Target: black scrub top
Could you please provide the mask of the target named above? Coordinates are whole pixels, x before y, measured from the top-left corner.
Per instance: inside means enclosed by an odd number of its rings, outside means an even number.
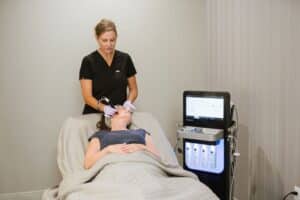
[[[132,76],[136,74],[136,70],[132,61],[131,57],[126,53],[116,50],[115,51],[111,66],[108,65],[100,53],[97,50],[84,57],[82,61],[80,70],[79,79],[88,79],[92,80],[92,95],[98,100],[102,97],[106,97],[110,99],[110,103],[114,105],[122,105],[127,98],[127,89],[128,83],[127,79]],[[99,113],[99,112],[85,103],[83,114],[95,113]]]

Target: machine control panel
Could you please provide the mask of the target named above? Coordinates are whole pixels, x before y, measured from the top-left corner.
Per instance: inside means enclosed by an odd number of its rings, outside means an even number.
[[[179,137],[189,139],[194,139],[198,140],[207,141],[213,142],[223,138],[223,129],[218,129],[206,128],[187,126],[186,126],[179,128],[177,131]]]

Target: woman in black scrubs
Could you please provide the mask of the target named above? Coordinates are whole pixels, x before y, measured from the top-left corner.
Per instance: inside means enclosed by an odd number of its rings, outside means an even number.
[[[131,58],[128,54],[115,49],[117,37],[117,32],[115,24],[111,21],[103,18],[95,27],[95,33],[99,48],[83,58],[80,70],[80,74],[79,77],[83,96],[85,103],[83,114],[96,113],[103,113],[110,118],[116,111],[113,105],[123,105],[128,110],[132,112],[135,108],[133,104],[138,94],[137,84],[135,74],[137,73]],[[103,104],[101,98],[105,97],[108,98],[110,105]],[[128,86],[129,92],[127,96],[127,88]]]

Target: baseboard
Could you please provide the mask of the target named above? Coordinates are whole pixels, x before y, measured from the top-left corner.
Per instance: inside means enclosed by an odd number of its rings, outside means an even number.
[[[40,190],[36,191],[21,192],[13,193],[0,193],[0,200],[41,200],[42,194],[44,190]]]

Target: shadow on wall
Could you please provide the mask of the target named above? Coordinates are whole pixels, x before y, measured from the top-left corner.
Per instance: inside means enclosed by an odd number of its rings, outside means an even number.
[[[255,152],[256,152],[250,160],[251,164],[254,168],[250,177],[251,181],[250,193],[249,195],[251,200],[270,199],[280,199],[282,198],[283,190],[283,181],[278,170],[273,166],[270,164],[272,163],[269,159],[264,150],[261,146],[257,146]],[[264,183],[274,183],[276,184],[265,185],[261,184]],[[278,186],[276,187],[278,188],[274,188],[274,185]]]

